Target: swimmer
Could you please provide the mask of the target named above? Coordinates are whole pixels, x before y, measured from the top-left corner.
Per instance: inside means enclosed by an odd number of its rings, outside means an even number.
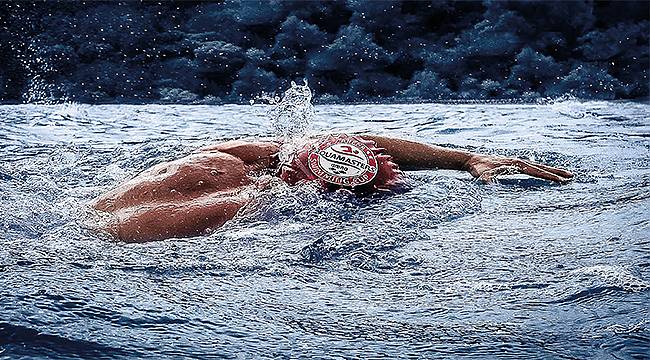
[[[405,180],[403,171],[425,169],[445,169],[467,171],[476,178],[491,183],[498,175],[519,173],[558,183],[565,183],[573,179],[573,174],[565,170],[519,159],[484,155],[394,138],[371,135],[348,136],[343,133],[312,138],[286,155],[282,154],[283,144],[276,141],[229,141],[202,148],[195,153],[180,159],[155,165],[124,184],[96,199],[92,205],[98,211],[108,213],[111,220],[104,230],[121,240],[127,242],[139,242],[200,235],[219,227],[232,218],[252,199],[251,194],[264,189],[264,173],[278,177],[291,185],[307,182],[319,183],[325,191],[342,190],[362,194],[378,191],[388,191]]]

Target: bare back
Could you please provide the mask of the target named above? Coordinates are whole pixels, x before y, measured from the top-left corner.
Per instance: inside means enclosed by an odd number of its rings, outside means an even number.
[[[111,214],[112,220],[106,230],[121,240],[129,242],[137,242],[162,239],[166,238],[195,236],[218,227],[236,215],[239,210],[250,201],[247,190],[254,188],[254,179],[249,176],[250,172],[268,166],[278,149],[267,143],[260,147],[253,143],[228,142],[219,145],[174,161],[162,163],[146,170],[134,178],[97,199],[93,205],[95,209]]]

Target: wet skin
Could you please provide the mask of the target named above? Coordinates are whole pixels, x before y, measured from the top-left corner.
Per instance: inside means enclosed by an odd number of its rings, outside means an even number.
[[[142,242],[177,237],[190,237],[210,232],[235,216],[242,207],[249,203],[260,184],[257,177],[252,174],[258,171],[275,168],[281,144],[270,141],[230,141],[200,149],[199,152],[177,160],[156,165],[95,200],[92,207],[111,215],[112,222],[104,229],[120,240],[131,242]],[[469,171],[474,177],[489,183],[498,175],[520,173],[551,181],[563,183],[571,180],[573,175],[565,170],[517,159],[482,155],[399,139],[363,134],[364,139],[372,140],[389,155],[403,170],[422,169],[448,169]]]
[[[139,242],[163,239],[173,237],[184,237],[195,236],[220,226],[236,215],[239,210],[251,200],[247,194],[257,186],[256,178],[249,176],[254,171],[268,168],[274,161],[279,148],[277,144],[271,143],[232,141],[203,149],[199,152],[177,160],[156,165],[97,199],[93,205],[95,209],[111,214],[113,220],[106,230],[119,239],[130,242]]]

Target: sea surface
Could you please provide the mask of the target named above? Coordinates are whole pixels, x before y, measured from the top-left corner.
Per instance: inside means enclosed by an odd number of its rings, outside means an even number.
[[[252,358],[378,358],[649,359],[650,343],[650,104],[627,102],[584,102],[569,100],[534,105],[508,104],[330,105],[316,106],[312,132],[363,132],[384,134],[490,154],[516,156],[570,169],[576,173],[575,181],[563,186],[521,176],[502,177],[495,185],[474,181],[468,173],[452,171],[409,171],[407,185],[397,193],[360,198],[344,193],[324,193],[310,186],[289,187],[279,182],[258,196],[254,207],[209,236],[127,245],[91,229],[95,214],[86,206],[92,199],[155,164],[189,154],[199,147],[226,139],[274,135],[265,106],[61,105],[0,106],[0,359],[83,358],[93,359]]]

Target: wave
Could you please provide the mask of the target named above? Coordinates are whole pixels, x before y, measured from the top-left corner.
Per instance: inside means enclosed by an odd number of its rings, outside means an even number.
[[[4,350],[4,352],[0,352],[0,356],[35,357],[76,357],[100,359],[106,359],[125,358],[140,355],[132,350],[127,350],[110,346],[97,342],[79,339],[72,339],[62,336],[54,334],[48,334],[34,328],[4,322],[0,322],[0,345]]]

